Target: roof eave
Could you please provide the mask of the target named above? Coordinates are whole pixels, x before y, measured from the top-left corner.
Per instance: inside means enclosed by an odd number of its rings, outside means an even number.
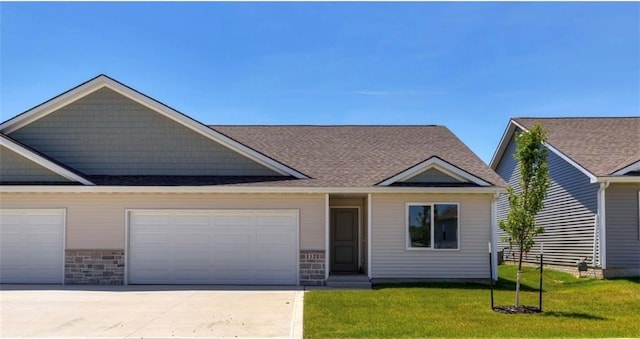
[[[640,184],[640,176],[635,176],[614,175],[610,176],[598,176],[593,179],[591,179],[590,183],[607,183],[605,182],[612,183],[635,183]]]
[[[289,175],[299,179],[305,179],[310,178],[302,173],[220,133],[199,122],[156,100],[105,75],[102,74],[21,114],[0,124],[0,132],[8,134],[65,106],[102,88],[106,87],[156,112],[202,135],[239,153],[282,175]]]
[[[48,159],[44,156],[37,153],[21,145],[7,136],[0,134],[0,145],[1,145],[38,165],[44,167],[52,172],[73,182],[77,182],[89,186],[93,186],[94,183],[80,175]]]
[[[258,186],[172,186],[168,187],[158,186],[67,186],[42,185],[0,185],[0,193],[146,193],[150,194],[159,193],[172,193],[176,194],[185,193],[253,193],[257,194],[264,193],[320,194],[357,193],[365,194],[377,193],[434,194],[487,194],[506,193],[506,188],[497,186],[481,187],[357,187],[280,187]]]
[[[489,166],[495,171],[502,158],[509,142],[512,138],[515,132],[516,128],[518,128],[524,131],[530,131],[525,126],[519,123],[514,119],[512,118],[500,142],[499,146],[494,155]],[[542,144],[559,157],[564,160],[584,174],[594,183],[596,179],[596,175],[588,170],[548,142]]]
[[[432,156],[424,161],[389,178],[377,184],[377,186],[388,186],[394,183],[406,180],[432,167],[443,170],[447,174],[453,177],[458,177],[483,187],[491,186],[490,183],[448,162],[443,160],[436,156]]]

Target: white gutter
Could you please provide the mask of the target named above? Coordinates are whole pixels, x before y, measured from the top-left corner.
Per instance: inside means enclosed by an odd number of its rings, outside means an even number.
[[[498,280],[498,276],[497,272],[498,268],[497,251],[497,245],[498,241],[497,236],[497,201],[500,195],[497,191],[491,201],[491,227],[490,231],[491,243],[491,248],[492,254],[491,259],[494,270],[492,274],[492,278],[496,281]]]
[[[625,176],[619,175],[621,176],[599,176],[594,179],[591,180],[591,183],[640,183],[640,176]]]
[[[361,194],[378,193],[438,193],[442,194],[453,193],[486,194],[505,193],[507,189],[500,187],[374,187],[306,187],[250,186],[129,186],[104,186],[54,185],[1,185],[0,193],[171,193],[175,194],[182,193],[319,193],[323,194],[336,193],[357,193]]]
[[[598,191],[597,199],[598,207],[598,216],[600,219],[600,263],[602,269],[606,269],[607,265],[606,264],[606,216],[605,208],[606,210],[605,199],[605,189],[609,186],[610,182],[602,182]]]

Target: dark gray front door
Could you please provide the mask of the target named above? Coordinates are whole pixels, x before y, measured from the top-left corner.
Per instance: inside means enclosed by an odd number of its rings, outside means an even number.
[[[358,271],[358,209],[354,208],[332,208],[330,224],[331,230],[330,235],[331,239],[330,248],[331,263],[330,272],[334,272],[349,273]]]

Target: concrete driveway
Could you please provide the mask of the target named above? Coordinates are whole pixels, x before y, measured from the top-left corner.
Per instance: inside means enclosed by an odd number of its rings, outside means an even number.
[[[0,287],[0,337],[116,337],[120,338],[225,337],[302,337],[303,290],[295,288],[214,287],[156,286],[81,287],[75,286],[26,286],[4,285]]]

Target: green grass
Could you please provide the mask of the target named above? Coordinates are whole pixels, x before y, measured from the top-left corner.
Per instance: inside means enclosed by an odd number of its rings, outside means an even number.
[[[304,338],[334,338],[357,337],[377,338],[400,337],[634,337],[640,337],[640,278],[608,280],[577,278],[562,272],[544,270],[543,313],[510,315],[495,312],[490,309],[489,285],[444,283],[406,284],[390,284],[377,286],[372,290],[314,290],[306,293],[304,304]],[[499,271],[500,281],[496,287],[495,305],[514,305],[515,275],[515,266],[500,266]],[[526,268],[523,277],[521,300],[522,305],[538,306],[538,272],[533,268]]]

